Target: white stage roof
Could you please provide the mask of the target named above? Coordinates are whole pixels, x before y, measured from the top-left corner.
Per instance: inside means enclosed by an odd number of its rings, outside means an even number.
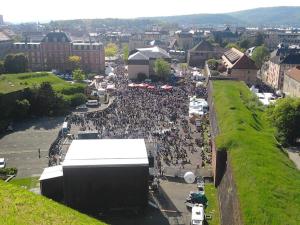
[[[71,167],[106,166],[114,166],[139,165],[143,166],[149,164],[147,152],[144,140],[142,139],[84,139],[82,140],[73,140],[70,146],[66,155],[63,163],[63,167]]]
[[[43,180],[54,178],[60,177],[63,176],[63,172],[62,167],[61,165],[58,166],[48,167],[44,169],[44,170],[39,179],[40,181]]]

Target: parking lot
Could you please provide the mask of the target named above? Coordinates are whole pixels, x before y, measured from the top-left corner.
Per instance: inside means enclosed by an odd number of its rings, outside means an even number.
[[[63,117],[49,118],[44,118],[34,119],[21,123],[17,123],[13,125],[14,131],[10,133],[7,133],[2,136],[0,140],[0,157],[4,157],[6,161],[7,167],[16,167],[18,171],[17,177],[21,177],[38,176],[42,173],[43,169],[48,166],[48,161],[47,156],[49,147],[56,137],[58,132],[62,125],[64,119]],[[39,159],[39,148],[40,150],[40,157]]]

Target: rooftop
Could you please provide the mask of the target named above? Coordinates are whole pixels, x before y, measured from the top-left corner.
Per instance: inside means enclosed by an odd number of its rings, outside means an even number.
[[[54,32],[50,32],[43,38],[42,42],[71,42],[71,40],[69,36],[64,32],[60,31],[52,31]]]
[[[63,167],[74,167],[97,166],[118,166],[135,165],[139,165],[143,166],[148,165],[148,158],[145,143],[143,139],[91,139],[89,140],[73,140],[66,155],[63,163]]]
[[[44,170],[39,179],[40,181],[43,180],[59,177],[62,177],[63,175],[62,166],[60,165],[58,166],[48,167],[44,169]]]
[[[295,67],[289,70],[286,74],[286,75],[295,80],[299,82],[300,82],[300,66],[296,66],[298,67]]]

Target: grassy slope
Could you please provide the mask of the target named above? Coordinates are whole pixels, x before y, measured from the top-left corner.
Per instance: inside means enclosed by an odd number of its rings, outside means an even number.
[[[51,224],[73,224],[71,225],[80,224],[98,224],[100,225],[104,223],[76,211],[72,209],[57,203],[44,197],[34,194],[15,185],[10,184],[0,181],[0,224],[11,225],[16,225],[14,224],[23,225],[33,225],[40,224],[38,225]]]
[[[243,99],[251,97],[251,93],[243,83],[231,81],[213,81],[214,93],[214,98],[221,135],[217,139],[218,148],[228,150],[231,160],[241,206],[242,214],[245,225],[300,225],[300,172],[296,169],[294,165],[281,150],[277,147],[276,142],[273,136],[273,130],[267,124],[263,118],[262,112],[258,110],[253,111],[248,109],[245,105]]]
[[[45,72],[38,72],[34,73],[30,73],[12,74],[1,75],[0,78],[0,93],[7,93],[23,89],[27,87],[31,87],[35,85],[38,85],[43,82],[48,82],[52,84],[54,89],[59,92],[63,90],[62,89],[66,88],[70,88],[75,87],[82,86],[85,84],[72,84],[61,79],[53,74]]]
[[[35,188],[39,186],[39,177],[30,177],[26,178],[22,178],[18,179],[16,178],[12,179],[9,183],[26,189],[29,190],[32,188]]]
[[[208,201],[208,206],[205,211],[206,211],[206,214],[208,214],[212,215],[212,219],[208,221],[208,224],[211,225],[219,225],[220,223],[220,217],[218,203],[217,193],[216,189],[213,184],[206,184],[205,187],[205,193],[207,197]]]

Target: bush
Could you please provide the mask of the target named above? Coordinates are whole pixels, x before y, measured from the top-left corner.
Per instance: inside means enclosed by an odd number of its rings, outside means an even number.
[[[70,102],[71,106],[72,107],[76,107],[76,106],[84,104],[87,100],[86,96],[85,95],[81,93],[78,93],[73,95],[72,94]]]
[[[9,175],[16,175],[18,170],[16,169],[18,168],[13,168],[15,167],[11,168],[4,168],[0,169],[0,175],[8,176]]]
[[[17,119],[21,119],[27,117],[29,112],[30,107],[30,103],[27,99],[23,99],[21,100],[16,100],[16,101],[14,116]]]

